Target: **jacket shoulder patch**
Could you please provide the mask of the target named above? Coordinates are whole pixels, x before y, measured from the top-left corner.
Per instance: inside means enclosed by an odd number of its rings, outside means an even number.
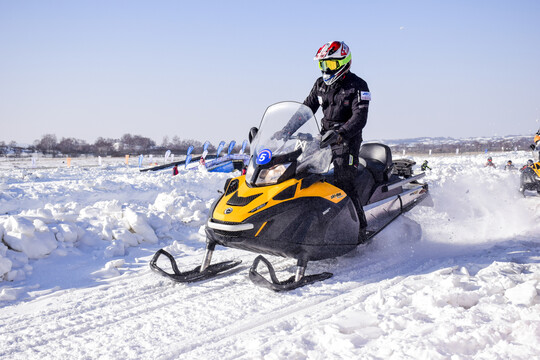
[[[372,101],[371,100],[371,93],[367,91],[361,91],[360,94],[360,100]]]

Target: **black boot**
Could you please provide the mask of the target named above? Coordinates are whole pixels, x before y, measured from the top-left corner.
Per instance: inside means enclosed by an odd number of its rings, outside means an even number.
[[[359,233],[358,240],[358,244],[362,244],[367,242],[368,238],[367,233],[367,228],[360,228]]]
[[[363,211],[362,207],[359,207],[357,213],[359,220],[359,231],[358,244],[362,244],[366,242],[367,242],[368,238],[367,231],[367,222],[364,211]]]

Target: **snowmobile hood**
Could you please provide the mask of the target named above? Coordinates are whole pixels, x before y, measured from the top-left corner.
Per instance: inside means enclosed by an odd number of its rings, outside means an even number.
[[[539,178],[540,176],[540,162],[538,162],[534,163],[531,167],[531,168]]]
[[[338,203],[347,197],[344,191],[326,182],[316,182],[310,185],[307,179],[291,179],[271,186],[259,187],[249,187],[245,180],[245,176],[240,176],[231,180],[227,185],[225,193],[217,203],[211,215],[212,220],[227,223],[241,223],[246,221],[250,217],[283,202],[304,198],[320,197],[325,199],[334,203]]]

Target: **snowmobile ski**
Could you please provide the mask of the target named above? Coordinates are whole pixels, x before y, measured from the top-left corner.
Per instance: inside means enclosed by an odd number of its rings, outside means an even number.
[[[307,263],[299,260],[298,263],[296,275],[284,281],[280,281],[278,280],[273,267],[269,261],[264,256],[259,255],[254,261],[250,269],[249,274],[250,279],[255,285],[267,288],[277,292],[288,291],[319,281],[325,280],[333,276],[333,273],[325,272],[319,274],[309,275],[304,275]],[[261,261],[267,267],[271,280],[270,282],[260,274],[256,269]]]
[[[173,256],[163,249],[159,249],[155,254],[150,263],[151,269],[177,282],[184,283],[189,283],[201,281],[215,277],[221,273],[237,266],[241,263],[241,260],[235,261],[227,261],[211,265],[205,263],[209,262],[208,255],[202,265],[197,267],[190,271],[185,272],[181,272]],[[162,255],[166,256],[170,262],[174,273],[167,272],[157,265],[157,260]]]

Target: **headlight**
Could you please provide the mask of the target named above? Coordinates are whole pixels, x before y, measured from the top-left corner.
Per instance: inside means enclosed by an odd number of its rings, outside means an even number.
[[[247,169],[245,176],[246,180],[250,180],[252,179],[255,168],[252,161],[250,161],[250,162]]]
[[[271,185],[277,183],[278,180],[284,173],[291,164],[292,163],[282,164],[276,165],[268,169],[262,169],[259,174],[255,183],[257,185]]]

